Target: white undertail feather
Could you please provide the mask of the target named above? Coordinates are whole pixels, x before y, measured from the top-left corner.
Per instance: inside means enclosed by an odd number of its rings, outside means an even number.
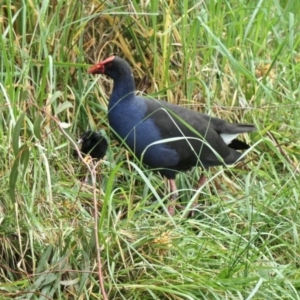
[[[239,134],[240,133],[236,134],[225,134],[224,133],[220,134],[220,135],[223,140],[227,145],[231,143],[233,139],[234,140]]]

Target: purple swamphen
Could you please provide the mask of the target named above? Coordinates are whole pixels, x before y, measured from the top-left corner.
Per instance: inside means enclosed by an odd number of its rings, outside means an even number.
[[[114,83],[108,106],[108,118],[110,126],[119,140],[124,142],[140,161],[159,172],[169,180],[173,200],[168,207],[168,211],[172,216],[175,211],[176,199],[178,195],[175,180],[176,172],[185,171],[195,166],[200,166],[205,169],[214,166],[233,164],[243,159],[242,154],[235,150],[242,150],[250,148],[247,144],[236,139],[239,134],[253,131],[257,128],[250,124],[231,124],[221,119],[213,117],[163,101],[139,96],[136,95],[133,73],[128,63],[123,58],[112,56],[89,68],[88,74],[104,74],[113,79]],[[199,185],[203,186],[207,178],[203,175],[199,178]]]

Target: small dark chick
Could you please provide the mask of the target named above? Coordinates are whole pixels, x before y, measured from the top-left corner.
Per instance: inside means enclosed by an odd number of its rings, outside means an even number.
[[[105,137],[99,132],[97,132],[89,130],[89,131],[84,132],[81,136],[78,142],[81,146],[81,152],[83,156],[84,157],[88,155],[94,160],[100,160],[104,157],[108,147],[108,143]],[[73,156],[74,158],[78,158],[78,153],[76,149],[74,149]],[[88,173],[83,181],[83,182],[88,183],[89,181],[88,179],[89,177]]]
[[[107,141],[100,132],[91,131],[91,130],[83,133],[78,143],[81,144],[81,152],[85,155],[89,154],[93,159],[101,160],[104,157],[108,147],[108,145]]]

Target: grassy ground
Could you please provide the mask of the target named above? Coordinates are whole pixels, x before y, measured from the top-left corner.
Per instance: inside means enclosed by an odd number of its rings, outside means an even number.
[[[7,1],[0,2],[0,104],[0,173],[0,299],[103,299],[98,273],[99,258],[96,251],[94,201],[98,204],[96,212],[104,286],[109,299],[300,299],[299,195],[300,119],[299,99],[300,59],[300,0],[214,1],[126,1],[49,1]],[[87,66],[116,52],[128,60],[133,67],[138,89],[153,96],[232,121],[254,123],[258,128],[257,132],[243,137],[253,146],[245,161],[234,167],[210,169],[210,182],[196,194],[194,187],[201,170],[197,169],[177,177],[182,203],[198,196],[201,206],[193,218],[184,218],[185,210],[172,218],[164,211],[168,195],[163,178],[142,167],[111,139],[107,157],[97,168],[97,180],[86,186],[80,180],[86,167],[84,162],[72,159],[73,139],[88,128],[101,130],[110,136],[106,114],[111,85],[111,81],[104,77],[96,78],[87,75]]]

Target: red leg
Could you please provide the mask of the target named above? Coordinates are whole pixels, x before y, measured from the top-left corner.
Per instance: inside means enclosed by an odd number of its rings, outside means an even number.
[[[207,181],[207,177],[204,175],[202,173],[198,181],[198,189],[205,185],[205,184]],[[199,198],[195,199],[196,200],[192,203],[191,208],[194,208],[198,206],[198,199]],[[191,212],[191,216],[194,216],[194,212]]]
[[[202,187],[206,182],[207,180],[206,176],[202,174],[200,177],[199,181],[198,182],[198,188]]]
[[[175,200],[178,196],[178,192],[175,181],[174,179],[170,179],[169,181],[170,187],[172,194],[172,198],[175,198]]]

